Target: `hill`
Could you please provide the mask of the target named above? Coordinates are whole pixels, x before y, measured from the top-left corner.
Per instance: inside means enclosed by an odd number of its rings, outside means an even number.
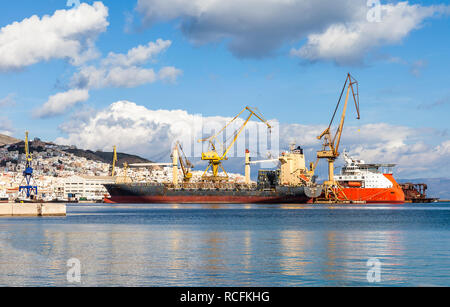
[[[0,134],[0,146],[8,145],[13,144],[20,142],[22,141],[20,140],[6,135]]]
[[[31,153],[38,153],[48,151],[52,152],[53,151],[65,152],[70,153],[78,157],[82,157],[91,160],[110,164],[112,162],[113,152],[107,152],[78,149],[75,147],[63,146],[57,145],[53,143],[41,141],[39,138],[36,138],[29,142],[29,148]],[[25,141],[2,135],[0,135],[0,147],[7,145],[9,145],[8,150],[10,152],[16,151],[22,154],[25,152]],[[123,163],[127,162],[128,164],[135,163],[152,163],[148,160],[140,157],[139,156],[122,153],[117,153],[118,159],[117,166],[122,167]]]
[[[104,152],[98,151],[94,152],[90,150],[74,149],[66,149],[65,152],[71,153],[79,157],[83,157],[87,159],[101,162],[106,163],[112,163],[113,156],[113,152]],[[128,164],[133,163],[152,163],[148,160],[135,155],[133,155],[122,153],[117,153],[118,160],[117,164],[120,168],[126,161]]]

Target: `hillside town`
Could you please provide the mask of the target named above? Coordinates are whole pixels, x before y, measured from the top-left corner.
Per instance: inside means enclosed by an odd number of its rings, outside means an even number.
[[[171,182],[173,174],[172,167],[168,166],[164,167],[160,166],[136,168],[124,168],[123,163],[119,163],[115,169],[115,177],[111,176],[113,153],[101,153],[103,158],[97,158],[100,154],[78,149],[74,146],[63,146],[45,142],[37,138],[30,142],[30,150],[32,158],[33,172],[33,183],[38,189],[38,198],[46,202],[68,202],[73,201],[102,202],[104,198],[109,196],[103,184],[108,184],[120,182],[154,183]],[[24,141],[11,139],[8,144],[0,143],[0,202],[10,202],[19,200],[24,195],[20,188],[24,183],[24,174],[26,163],[26,155],[24,151]],[[122,154],[126,157],[119,162],[148,162],[147,160],[134,156]],[[244,176],[237,174],[229,174],[233,181],[241,182],[245,180]],[[193,180],[200,179],[204,172],[198,171],[193,171]]]

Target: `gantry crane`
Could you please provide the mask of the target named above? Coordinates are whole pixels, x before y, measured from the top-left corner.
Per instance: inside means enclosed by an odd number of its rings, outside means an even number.
[[[208,138],[202,139],[198,142],[209,142],[210,151],[202,153],[202,161],[209,161],[208,166],[203,175],[203,179],[211,181],[219,181],[228,179],[228,175],[222,165],[222,161],[227,160],[227,155],[230,150],[236,142],[238,138],[252,117],[254,116],[267,125],[268,129],[272,128],[270,125],[259,112],[256,112],[251,108],[247,106],[224,127],[216,134]],[[224,132],[226,128],[227,128],[242,115],[246,111],[251,112],[240,128],[235,131],[233,139],[229,145],[224,144],[227,142],[222,144],[222,152],[218,153],[216,146],[214,141],[217,140],[217,137]],[[218,177],[219,169],[222,169],[226,176],[224,177]],[[210,168],[212,169],[212,176],[207,176],[207,173]]]
[[[38,191],[38,190],[37,186],[35,186],[31,185],[33,180],[33,179],[32,156],[29,150],[29,141],[28,139],[29,133],[28,130],[25,134],[25,146],[26,164],[25,169],[23,173],[24,179],[22,179],[26,181],[26,185],[24,186],[20,185],[19,190],[20,194],[24,189],[26,191],[26,195],[27,199],[32,199],[33,197],[37,197]]]
[[[334,162],[340,156],[339,147],[343,130],[350,93],[351,90],[355,106],[358,120],[360,119],[359,102],[359,93],[358,82],[348,73],[346,80],[339,99],[328,128],[316,139],[324,141],[322,150],[317,152],[317,162],[311,167],[311,171],[314,172],[320,159],[328,159],[328,180],[324,182],[325,197],[329,200],[333,198],[337,199],[337,189],[339,189],[339,185],[334,178]],[[343,94],[347,87],[347,91],[341,119],[336,133],[332,137],[331,128],[342,100]]]

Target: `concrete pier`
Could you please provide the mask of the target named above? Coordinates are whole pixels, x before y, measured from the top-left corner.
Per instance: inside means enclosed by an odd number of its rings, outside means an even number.
[[[29,204],[11,203],[6,204],[0,204],[0,217],[43,217],[62,216],[66,216],[66,204],[47,204],[35,203]]]

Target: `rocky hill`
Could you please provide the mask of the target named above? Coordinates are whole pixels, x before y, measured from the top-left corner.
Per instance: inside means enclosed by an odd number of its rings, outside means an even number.
[[[21,141],[21,140],[11,137],[6,135],[0,134],[0,146],[8,145],[17,143]]]
[[[106,163],[112,163],[113,152],[106,152],[78,149],[73,146],[60,146],[50,142],[44,142],[37,138],[29,142],[30,153],[49,151],[61,151],[65,152],[94,161]],[[8,146],[8,152],[16,151],[22,154],[25,152],[25,141],[17,139],[0,134],[0,147]],[[122,167],[123,163],[127,162],[128,164],[133,163],[152,163],[148,160],[140,157],[139,156],[122,153],[117,153],[118,159],[117,166]]]
[[[104,152],[98,151],[94,152],[89,150],[75,149],[66,149],[65,152],[71,153],[79,157],[83,157],[90,160],[102,162],[107,163],[112,163],[113,156],[113,152]],[[117,164],[120,168],[125,162],[129,164],[134,163],[151,163],[151,161],[145,159],[138,156],[121,153],[117,153],[118,162]]]

